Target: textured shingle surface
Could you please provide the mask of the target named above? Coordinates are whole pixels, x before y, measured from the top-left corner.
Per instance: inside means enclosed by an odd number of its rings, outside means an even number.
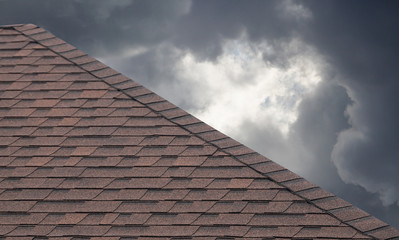
[[[2,238],[50,239],[224,239],[228,238],[257,239],[384,239],[399,237],[399,232],[386,224],[298,176],[212,128],[143,87],[35,25],[14,25],[0,27],[0,234]]]

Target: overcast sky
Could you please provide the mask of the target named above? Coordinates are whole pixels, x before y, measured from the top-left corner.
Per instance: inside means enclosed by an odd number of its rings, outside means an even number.
[[[309,180],[332,192],[399,229],[399,93],[399,18],[397,1],[242,1],[222,0],[202,1],[64,0],[0,0],[0,24],[35,23],[123,73],[218,129]]]

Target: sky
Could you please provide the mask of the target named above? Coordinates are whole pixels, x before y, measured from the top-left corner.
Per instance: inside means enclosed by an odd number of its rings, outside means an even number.
[[[273,1],[195,0],[191,1],[77,0],[0,0],[0,25],[33,22],[147,87],[212,126],[307,179],[370,213],[395,227],[399,228],[399,111],[399,68],[398,64],[399,42],[399,3],[392,1],[323,1],[313,0],[301,1],[279,0]]]

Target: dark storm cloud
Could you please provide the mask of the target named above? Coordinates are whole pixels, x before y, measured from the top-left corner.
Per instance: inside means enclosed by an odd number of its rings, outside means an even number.
[[[249,4],[245,1],[216,1],[206,0],[204,1],[194,1],[189,15],[184,16],[180,22],[179,20],[174,40],[178,46],[187,48],[196,53],[197,57],[208,59],[215,59],[222,51],[222,46],[225,39],[231,39],[238,38],[243,32],[247,33],[252,42],[262,41],[266,39],[271,43],[278,45],[294,35],[301,27],[303,21],[297,21],[290,16],[290,10],[285,8],[281,1],[263,1],[257,0],[253,1]]]
[[[147,50],[144,52],[137,55],[111,60],[117,70],[126,74],[132,78],[132,79],[139,80],[141,84],[151,89],[162,96],[168,96],[168,100],[184,109],[193,111],[199,108],[198,104],[193,97],[195,91],[199,91],[200,87],[188,82],[184,84],[184,79],[181,79],[176,72],[176,68],[175,64],[179,62],[184,53],[175,49],[168,44],[166,45],[160,45]]]
[[[319,84],[313,92],[304,98],[299,107],[299,114],[298,119],[293,125],[291,129],[288,141],[292,142],[292,146],[299,145],[308,152],[307,156],[313,163],[304,171],[309,180],[316,182],[329,189],[334,188],[334,181],[331,179],[336,179],[337,175],[334,167],[330,159],[330,155],[337,138],[339,132],[348,128],[347,118],[343,114],[347,106],[351,102],[344,88],[339,86],[334,81],[324,81]],[[323,168],[323,172],[318,170]]]
[[[355,2],[319,1],[304,1],[303,3],[312,10],[315,20],[309,23],[310,30],[305,36],[306,40],[317,46],[319,51],[325,54],[339,71],[347,77],[348,83],[365,85],[368,84],[380,84],[394,80],[398,76],[394,74],[397,68],[397,56],[399,32],[397,31],[399,24],[399,19],[396,15],[399,4],[392,1],[385,2],[375,1],[364,1],[360,4]]]
[[[187,20],[179,23],[186,34],[178,33],[176,42],[191,49],[200,57],[214,58],[220,53],[224,38],[234,38],[244,31],[252,42],[264,40],[281,43],[293,37],[297,37],[314,47],[326,58],[333,74],[323,79],[336,87],[330,87],[330,99],[326,99],[326,95],[320,94],[307,100],[307,104],[302,106],[298,120],[293,130],[296,137],[303,142],[304,149],[314,153],[317,168],[322,176],[328,171],[334,171],[331,161],[331,157],[342,179],[346,182],[353,183],[377,194],[387,205],[399,200],[399,180],[398,167],[399,155],[397,151],[399,112],[397,105],[399,103],[398,84],[399,69],[397,65],[397,54],[399,50],[399,19],[396,13],[397,6],[392,2],[366,1],[360,2],[320,1],[302,1],[303,6],[309,9],[312,15],[310,20],[303,21],[290,17],[282,19],[279,4],[271,1],[266,2],[238,3],[232,4],[222,1],[212,4],[196,1],[193,5],[191,14],[186,16]],[[253,130],[253,137],[266,143],[270,139],[279,139],[277,134],[266,134],[262,137]],[[261,141],[254,140],[250,145],[257,146]],[[312,105],[319,112],[309,112]],[[330,180],[324,176],[326,181]]]
[[[348,107],[347,113],[349,118],[350,128],[339,135],[332,156],[340,174],[344,181],[360,185],[370,191],[379,193],[385,204],[390,204],[399,200],[399,175],[397,174],[399,161],[399,155],[397,151],[399,129],[397,125],[399,118],[399,111],[397,105],[399,98],[397,93],[399,89],[397,59],[399,36],[399,19],[394,11],[398,6],[377,1],[364,1],[360,4],[331,1],[321,3],[320,1],[305,2],[303,3],[311,9],[315,20],[310,23],[308,35],[304,35],[305,40],[313,45],[328,58],[337,74],[336,78],[347,90],[354,103]]]
[[[363,1],[362,4],[352,2],[328,1],[304,1],[300,3],[312,13],[310,19],[297,19],[295,15],[282,17],[288,6],[293,6],[299,2],[254,1],[249,4],[242,2],[220,1],[215,2],[194,1],[190,15],[183,16],[184,21],[180,22],[175,41],[196,53],[200,57],[214,58],[220,54],[224,39],[235,38],[244,31],[252,42],[264,40],[280,43],[296,37],[315,47],[327,60],[334,74],[325,77],[324,81],[335,81],[346,89],[347,93],[341,88],[340,93],[332,98],[340,103],[331,107],[332,101],[324,101],[325,95],[314,96],[308,105],[319,104],[318,117],[309,118],[306,107],[302,108],[295,130],[302,141],[307,142],[305,148],[323,155],[325,159],[330,160],[333,148],[333,161],[344,181],[359,185],[372,192],[378,192],[386,204],[392,203],[399,200],[399,175],[394,173],[398,171],[399,155],[396,150],[399,143],[397,139],[399,114],[397,106],[399,102],[398,85],[399,68],[397,66],[397,54],[399,50],[399,17],[397,17],[395,4],[376,1]],[[327,111],[333,112],[323,119],[318,119]],[[302,123],[309,122],[317,123],[322,121],[322,127],[316,124],[308,125]],[[332,136],[327,142],[324,136]],[[343,116],[346,108],[347,119]],[[309,130],[307,126],[314,126]]]
[[[58,36],[71,43],[84,49],[89,52],[98,56],[118,52],[129,46],[154,45],[170,37],[176,22],[181,16],[189,11],[190,5],[190,1],[144,1],[122,0],[117,1],[101,0],[40,0],[36,1],[16,0],[11,1],[0,1],[0,24],[33,23],[45,28]]]
[[[370,181],[379,183],[386,187],[391,186],[396,181],[393,172],[398,170],[396,161],[392,159],[390,169],[382,169],[377,166],[381,163],[380,158],[384,158],[384,153],[387,149],[385,140],[380,138],[380,146],[366,145],[362,147],[367,149],[358,149],[356,145],[361,141],[350,143],[345,139],[337,139],[339,133],[353,127],[350,123],[349,117],[353,114],[343,114],[348,106],[350,106],[355,103],[349,97],[345,89],[334,81],[323,81],[314,92],[306,97],[300,105],[300,114],[289,135],[288,142],[292,147],[291,151],[300,152],[296,149],[305,149],[308,154],[302,154],[303,157],[307,157],[313,163],[309,164],[302,175],[326,189],[343,197],[348,201],[366,210],[373,215],[385,220],[397,227],[399,226],[399,206],[395,204],[388,207],[383,207],[380,199],[381,195],[375,194],[371,194],[364,189],[371,190],[363,181],[360,185],[361,187],[345,184],[339,176],[336,170],[336,163],[330,160],[332,151],[337,144],[350,153],[358,154],[354,159],[351,155],[346,157],[338,168],[347,170],[349,174],[349,179],[357,179],[359,174],[363,179],[365,175]],[[373,126],[375,132],[379,132],[384,127],[377,126]],[[301,154],[297,155],[298,161],[300,161]],[[387,181],[382,181],[381,177],[385,177]],[[397,186],[392,189],[397,192]],[[371,155],[379,155],[374,158]],[[390,158],[383,161],[390,161]],[[346,165],[353,165],[349,167]]]
[[[195,108],[196,104],[190,96],[194,90],[205,91],[180,84],[173,65],[186,50],[192,53],[199,59],[214,61],[222,52],[223,45],[227,39],[235,39],[244,34],[253,43],[266,41],[273,46],[274,52],[264,54],[265,61],[284,67],[286,61],[290,56],[285,55],[285,44],[295,37],[316,49],[330,64],[322,82],[313,93],[305,98],[299,108],[299,115],[286,140],[278,130],[266,123],[247,121],[243,126],[241,135],[248,145],[279,162],[310,161],[309,169],[301,170],[305,176],[399,228],[399,207],[393,204],[384,208],[377,198],[383,198],[385,205],[399,200],[399,158],[398,149],[399,96],[397,56],[399,45],[399,20],[396,3],[391,1],[249,1],[194,1],[192,5],[187,1],[110,1],[106,0],[68,1],[54,0],[24,1],[20,0],[0,1],[0,24],[35,23],[47,29],[63,39],[96,56],[116,55],[124,52],[127,48],[145,47],[143,53],[114,62],[116,68],[164,95],[186,109]],[[344,184],[340,177],[346,182],[357,184],[358,186]],[[177,48],[184,52],[177,52],[172,49]]]

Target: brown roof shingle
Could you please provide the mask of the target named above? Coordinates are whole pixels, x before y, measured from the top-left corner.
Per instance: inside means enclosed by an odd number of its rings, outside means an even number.
[[[0,26],[0,235],[6,239],[35,237],[57,239],[89,238],[98,239],[121,239],[126,236],[135,239],[163,238],[168,239],[214,239],[218,238],[273,239],[391,239],[399,238],[399,231],[318,187],[214,129],[140,85],[35,25]]]

